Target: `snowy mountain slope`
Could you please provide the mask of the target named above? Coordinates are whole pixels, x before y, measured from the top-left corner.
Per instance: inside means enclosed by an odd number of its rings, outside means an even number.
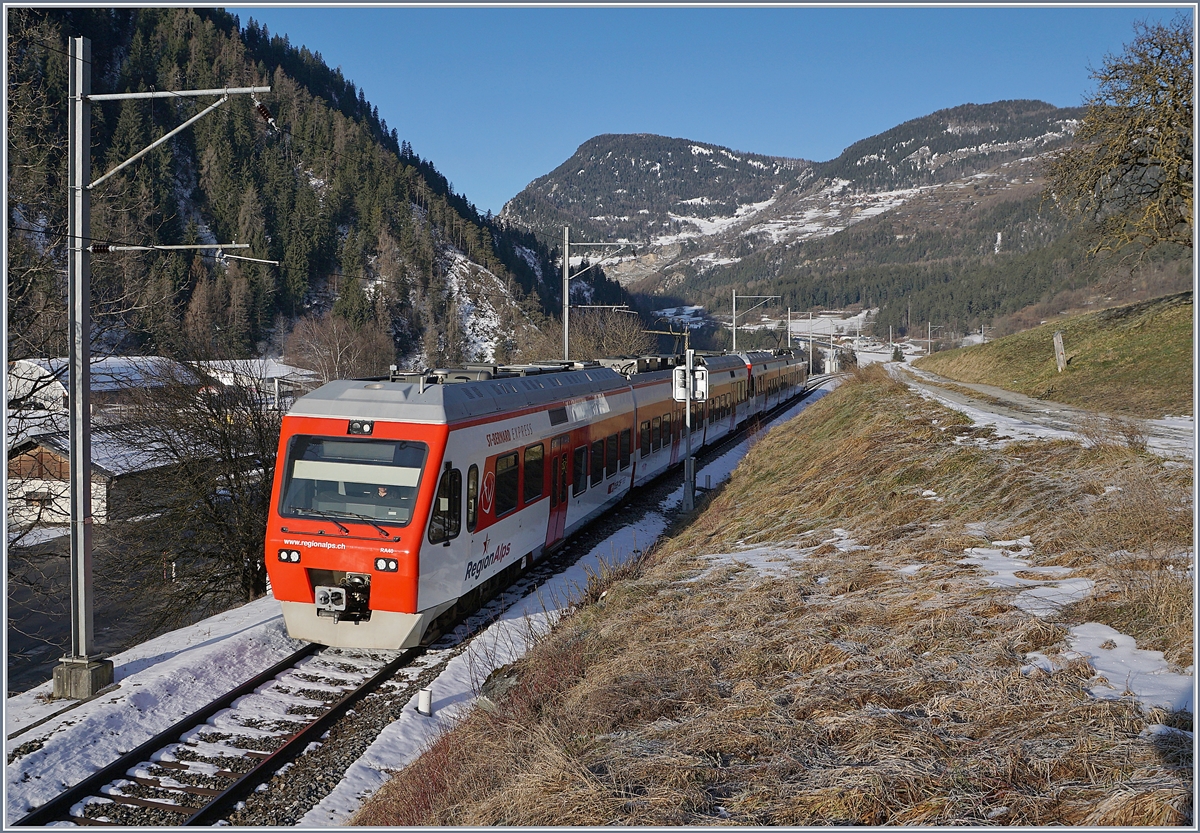
[[[990,189],[1026,184],[1036,176],[1034,157],[1070,141],[1079,112],[1034,101],[1009,101],[986,105],[964,105],[910,121],[851,146],[836,159],[819,163],[742,153],[698,142],[643,135],[601,136],[587,142],[563,166],[533,182],[507,205],[501,215],[508,221],[534,229],[568,225],[589,239],[626,239],[640,243],[639,252],[608,269],[611,276],[632,289],[651,278],[659,291],[680,285],[696,275],[736,263],[753,253],[832,235],[855,224],[890,212],[951,182],[960,190],[986,180]]]

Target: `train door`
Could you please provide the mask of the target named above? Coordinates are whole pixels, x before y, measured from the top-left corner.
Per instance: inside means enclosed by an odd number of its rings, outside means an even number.
[[[562,435],[552,439],[550,457],[550,511],[545,546],[547,550],[564,537],[568,499],[568,458],[570,454],[570,435]]]

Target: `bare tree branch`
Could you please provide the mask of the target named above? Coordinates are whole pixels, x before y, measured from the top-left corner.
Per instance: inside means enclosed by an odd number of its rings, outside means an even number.
[[[1091,72],[1098,88],[1086,102],[1087,112],[1077,132],[1075,145],[1053,158],[1047,168],[1047,194],[1067,213],[1084,215],[1098,224],[1099,240],[1093,252],[1116,251],[1133,244],[1147,249],[1164,241],[1192,248],[1193,242],[1193,152],[1194,86],[1193,33],[1190,19],[1180,14],[1168,24],[1135,24],[1135,37],[1120,56],[1107,55],[1101,69]]]

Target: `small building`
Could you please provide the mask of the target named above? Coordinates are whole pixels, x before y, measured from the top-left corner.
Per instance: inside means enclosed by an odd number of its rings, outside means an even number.
[[[201,388],[207,381],[185,366],[168,358],[156,356],[114,356],[92,360],[90,365],[90,404],[92,413],[117,411],[129,402],[133,391],[151,389],[181,382]],[[69,411],[69,358],[36,358],[11,361],[8,366],[7,403],[9,411],[40,411],[59,413]]]
[[[295,399],[319,386],[320,378],[314,372],[286,364],[274,358],[206,361],[198,362],[197,366],[213,379],[225,386],[236,387],[257,392],[276,409],[289,406]]]
[[[27,437],[9,449],[6,489],[10,525],[17,528],[38,525],[64,524],[70,522],[70,445],[68,432],[56,431]],[[91,433],[91,482],[93,523],[102,523],[116,519],[126,519],[144,514],[154,505],[155,484],[164,469],[175,466],[175,460],[142,448],[133,448],[110,430],[99,429]]]

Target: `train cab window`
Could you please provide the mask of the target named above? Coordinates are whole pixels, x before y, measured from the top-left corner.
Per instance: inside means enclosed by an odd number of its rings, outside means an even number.
[[[657,451],[661,446],[661,417],[654,417],[651,421],[651,451]]]
[[[625,429],[620,433],[619,446],[619,465],[622,470],[629,467],[632,449],[631,446],[631,429]]]
[[[543,492],[545,467],[544,462],[544,448],[542,444],[538,444],[526,448],[524,452],[524,503],[529,504],[542,496]]]
[[[495,513],[498,518],[516,508],[519,494],[519,477],[518,454],[514,452],[496,459],[496,480]]]
[[[283,466],[284,474],[279,509],[283,517],[334,517],[353,520],[367,518],[389,525],[403,527],[410,522],[428,450],[426,443],[413,441],[323,437],[296,435],[289,441]]]
[[[447,542],[459,535],[461,523],[462,484],[461,470],[448,468],[443,473],[435,499],[428,532],[428,538],[431,543]]]
[[[605,460],[606,477],[610,477],[616,474],[618,469],[618,450],[617,435],[613,434],[606,438],[605,449],[606,453]]]
[[[649,421],[642,421],[640,428],[640,450],[643,457],[648,456],[651,452],[651,425]]]
[[[573,495],[578,496],[586,490],[587,486],[587,462],[588,446],[580,446],[574,449],[573,462]]]
[[[602,439],[592,443],[591,448],[591,475],[590,482],[594,486],[603,480],[604,469],[604,440]]]
[[[477,524],[478,512],[478,466],[473,464],[469,467],[467,478],[467,492],[466,501],[467,527],[469,532],[474,532]]]

